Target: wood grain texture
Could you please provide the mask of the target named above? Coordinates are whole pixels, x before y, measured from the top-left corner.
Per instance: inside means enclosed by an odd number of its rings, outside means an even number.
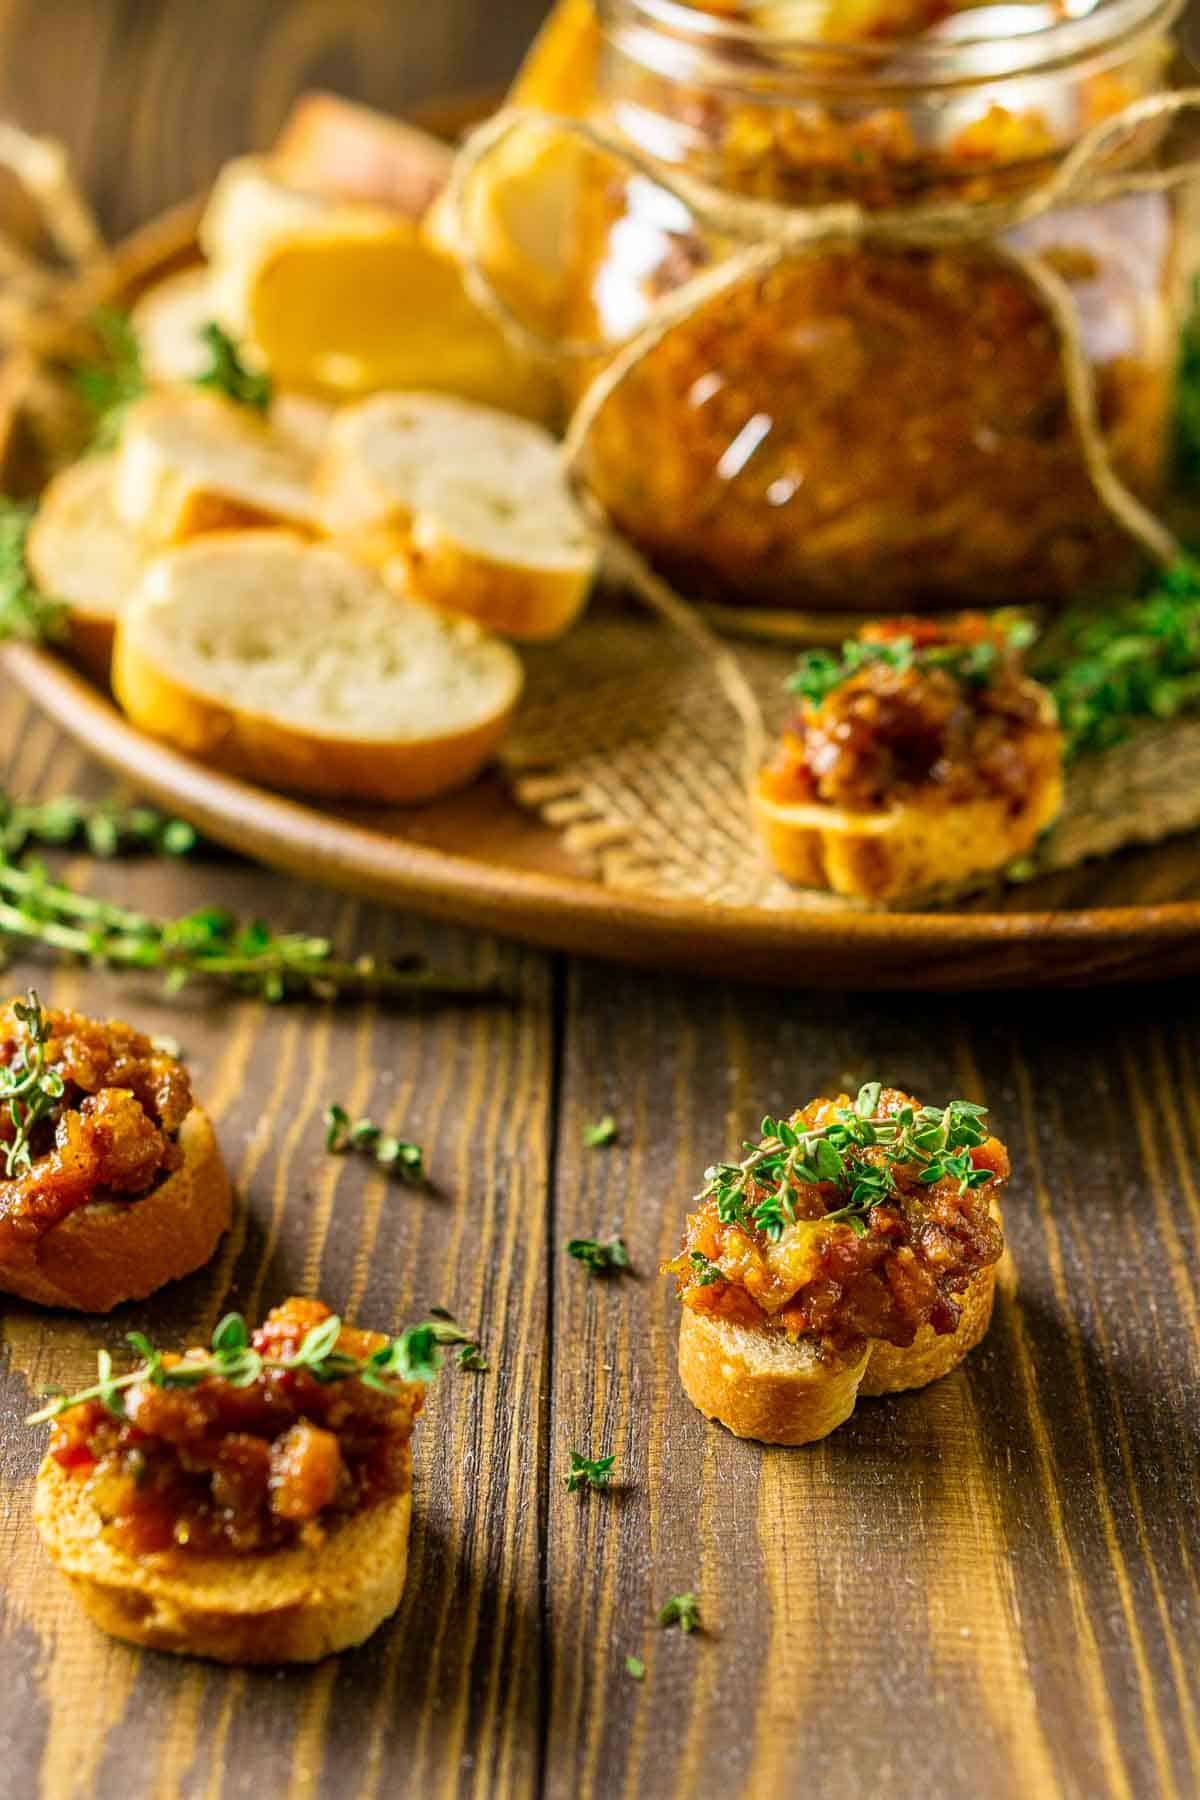
[[[1161,994],[1126,995],[1118,1013],[1092,995],[1032,1015],[1028,999],[991,1000],[978,1012],[935,998],[907,1010],[817,995],[798,1006],[736,989],[693,988],[579,967],[570,982],[553,1238],[625,1232],[637,1275],[598,1281],[566,1261],[555,1281],[550,1445],[560,1475],[569,1448],[616,1455],[621,1487],[610,1495],[571,1495],[552,1482],[547,1561],[561,1575],[549,1587],[548,1793],[965,1795],[1190,1796],[1200,1780],[1200,1602],[1195,1553],[1200,1355],[1197,1332],[1195,1024],[1164,1020]],[[1005,1208],[1010,1250],[991,1336],[961,1370],[923,1393],[867,1402],[826,1442],[801,1451],[764,1450],[705,1423],[683,1397],[674,1372],[679,1307],[654,1271],[676,1245],[687,1200],[705,1167],[757,1129],[757,1120],[874,1074],[941,1101],[952,1092],[990,1103],[1017,1170]],[[699,1593],[705,1630],[689,1639],[657,1628],[656,1612],[673,1592]],[[622,1125],[619,1144],[602,1152],[582,1147],[585,1121],[612,1110]],[[623,1673],[628,1652],[647,1664],[641,1685]]]
[[[9,986],[36,976],[46,996],[132,1017],[181,1038],[216,1121],[242,1199],[236,1227],[209,1271],[105,1323],[5,1307],[0,1336],[0,1795],[117,1800],[525,1795],[772,1800],[781,1795],[1186,1800],[1200,1789],[1200,1347],[1200,1090],[1196,984],[1047,998],[877,1000],[768,993],[558,962],[409,920],[228,859],[102,865],[66,858],[72,877],[141,906],[179,913],[211,899],[366,947],[415,942],[451,967],[496,970],[515,992],[508,1008],[273,1009],[18,960]],[[402,1614],[360,1651],[310,1671],[236,1673],[128,1650],[94,1633],[32,1543],[28,1497],[40,1439],[16,1424],[41,1384],[78,1378],[134,1321],[155,1333],[203,1330],[226,1304],[264,1305],[296,1287],[318,1290],[365,1322],[396,1325],[440,1301],[482,1328],[495,1373],[443,1378],[420,1433],[412,1572]],[[848,1427],[811,1450],[761,1452],[704,1423],[682,1397],[673,1372],[677,1306],[656,1267],[673,1249],[697,1175],[762,1115],[878,1071],[936,1098],[957,1092],[989,1101],[1017,1166],[1006,1211],[1012,1251],[993,1334],[962,1370],[926,1393],[862,1403]],[[200,183],[224,155],[269,135],[292,88],[318,79],[385,102],[511,63],[528,8],[219,0],[0,0],[0,111],[69,137],[114,228]],[[0,752],[13,793],[107,792],[108,779],[0,680]],[[411,1129],[427,1146],[437,1194],[392,1190],[362,1162],[324,1157],[320,1113],[331,1097]],[[636,1275],[601,1283],[562,1254],[566,1237],[618,1228],[631,1243]],[[614,1492],[567,1495],[562,1481],[571,1448],[617,1455]],[[706,1627],[690,1640],[656,1626],[662,1601],[695,1587]],[[585,1150],[583,1126],[611,1110],[621,1127],[615,1147]],[[623,1672],[630,1652],[647,1664],[641,1684]]]

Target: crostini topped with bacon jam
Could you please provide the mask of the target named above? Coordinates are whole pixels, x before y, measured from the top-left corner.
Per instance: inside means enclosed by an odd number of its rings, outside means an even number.
[[[676,1276],[684,1307],[679,1362],[685,1387],[700,1409],[742,1435],[799,1443],[824,1435],[849,1414],[858,1395],[921,1385],[954,1367],[986,1331],[1003,1240],[995,1199],[1010,1175],[1007,1151],[986,1129],[984,1109],[962,1100],[934,1109],[873,1082],[852,1103],[848,1095],[814,1101],[786,1121],[764,1120],[763,1138],[742,1161],[712,1167],[686,1225],[680,1253],[665,1267]]]

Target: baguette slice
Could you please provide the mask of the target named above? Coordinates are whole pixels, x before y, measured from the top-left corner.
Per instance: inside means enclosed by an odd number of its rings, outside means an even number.
[[[149,1648],[239,1664],[310,1662],[362,1642],[398,1607],[406,1576],[411,1508],[411,1490],[346,1519],[321,1544],[242,1556],[157,1554],[136,1559],[105,1541],[86,1485],[47,1455],[38,1473],[34,1506],[35,1523],[50,1558],[67,1577],[93,1622],[114,1636]]]
[[[205,327],[216,318],[216,303],[211,276],[206,268],[192,268],[169,277],[149,289],[134,308],[130,318],[139,342],[144,367],[153,382],[165,385],[190,383],[208,367],[208,355],[202,336]],[[268,419],[277,438],[306,457],[315,457],[322,447],[335,409],[329,401],[299,391],[275,388]]]
[[[21,1253],[0,1263],[0,1290],[42,1305],[104,1314],[126,1301],[142,1299],[166,1284],[205,1266],[231,1222],[231,1193],[228,1177],[211,1123],[205,1111],[194,1106],[178,1132],[184,1162],[147,1195],[131,1200],[96,1200],[75,1210]]]
[[[598,557],[582,515],[566,487],[554,438],[534,424],[439,394],[382,394],[343,411],[331,429],[315,478],[326,529],[353,542],[358,552],[435,603],[466,614],[490,628],[517,639],[542,640],[558,636],[578,617],[594,579]]]
[[[811,1340],[789,1341],[782,1332],[734,1323],[683,1308],[680,1325],[679,1372],[684,1391],[702,1413],[726,1426],[734,1435],[773,1444],[799,1445],[821,1440],[850,1417],[860,1394],[875,1396],[924,1386],[950,1372],[980,1342],[990,1322],[995,1286],[995,1268],[985,1268],[975,1276],[962,1297],[962,1313],[957,1331],[939,1336],[925,1325],[909,1349],[872,1341],[854,1363],[825,1362]]]
[[[429,799],[473,780],[501,737],[522,689],[522,666],[512,650],[471,623],[390,591],[373,572],[330,547],[315,546],[291,534],[257,532],[213,536],[169,552],[154,562],[122,617],[114,657],[114,691],[134,724],[217,767],[256,781],[311,794],[403,804]]]
[[[260,526],[316,531],[317,523],[309,482],[309,459],[292,444],[274,434],[267,423],[249,410],[216,395],[179,389],[154,393],[132,407],[124,426],[114,474],[113,495],[117,516],[151,544],[166,545],[211,531]]]
[[[334,201],[286,186],[262,159],[244,158],[229,164],[217,183],[200,232],[211,261],[218,321],[264,363],[278,383],[351,398],[389,387],[424,386],[464,395],[539,418],[556,415],[559,405],[558,387],[546,372],[511,347],[500,328],[469,300],[456,261],[430,242],[413,220],[380,207]]]
[[[117,514],[113,500],[114,455],[91,455],[62,471],[46,486],[28,534],[26,552],[29,569],[39,589],[67,603],[71,648],[92,675],[104,683],[108,682],[116,617],[126,597],[139,585],[145,567],[146,555],[134,532]]]
[[[447,182],[454,156],[449,144],[410,124],[327,91],[311,91],[298,97],[271,152],[270,167],[277,177],[291,186],[332,199],[381,205],[418,221]]]

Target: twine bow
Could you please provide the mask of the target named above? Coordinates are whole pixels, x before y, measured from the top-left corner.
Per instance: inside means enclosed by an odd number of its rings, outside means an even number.
[[[868,210],[852,202],[803,207],[727,193],[684,173],[669,170],[629,142],[586,121],[521,108],[504,109],[469,135],[455,160],[446,200],[468,291],[520,349],[544,359],[604,360],[574,409],[561,447],[565,477],[601,537],[613,568],[648,604],[704,650],[745,732],[748,770],[758,767],[765,741],[761,709],[735,657],[611,521],[586,476],[586,454],[591,433],[605,405],[665,338],[728,290],[760,278],[791,259],[836,247],[875,246],[898,249],[980,248],[1015,271],[1045,309],[1059,350],[1070,419],[1088,477],[1105,512],[1156,564],[1166,567],[1180,559],[1181,545],[1166,524],[1134,494],[1114,469],[1099,419],[1095,381],[1071,287],[1039,253],[1009,241],[1018,228],[1058,210],[1140,193],[1166,193],[1200,176],[1200,155],[1148,170],[1112,169],[1119,152],[1141,132],[1200,111],[1200,88],[1148,96],[1092,128],[1039,185],[982,204],[954,201],[900,209]],[[491,280],[471,222],[471,181],[487,159],[516,134],[531,127],[562,133],[651,182],[685,207],[701,230],[732,245],[730,252],[656,302],[642,325],[623,340],[595,341],[547,335],[522,318]]]

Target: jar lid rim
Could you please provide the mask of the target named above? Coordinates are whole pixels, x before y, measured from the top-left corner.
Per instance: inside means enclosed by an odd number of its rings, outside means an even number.
[[[803,80],[832,85],[957,86],[1036,73],[1123,45],[1127,39],[1167,32],[1183,8],[1184,0],[1098,0],[1070,16],[1059,16],[1028,31],[972,34],[969,24],[951,36],[928,32],[911,38],[844,43],[769,32],[738,12],[753,0],[735,0],[737,11],[717,15],[686,0],[600,0],[601,21],[610,37],[628,27],[674,39],[681,51],[701,54],[715,76],[724,54],[743,77],[750,61],[765,71],[775,67]],[[954,16],[971,22],[973,9]],[[996,12],[997,5],[983,6],[980,12]]]

